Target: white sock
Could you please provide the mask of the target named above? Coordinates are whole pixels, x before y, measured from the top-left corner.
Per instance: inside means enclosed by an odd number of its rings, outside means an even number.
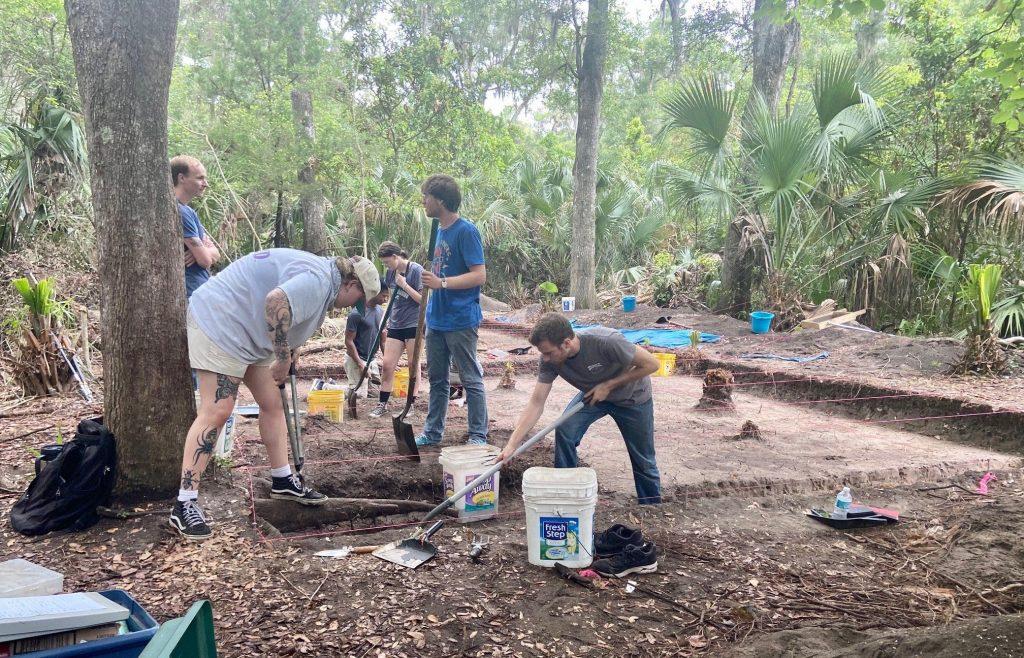
[[[198,490],[191,490],[179,489],[179,493],[177,499],[178,501],[185,502],[192,500],[197,500],[198,496]]]
[[[290,466],[286,464],[285,466],[280,467],[271,469],[271,473],[272,477],[277,478],[287,477],[291,475],[292,472]]]

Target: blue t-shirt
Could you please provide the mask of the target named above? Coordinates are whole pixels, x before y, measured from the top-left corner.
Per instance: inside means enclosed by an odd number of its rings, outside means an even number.
[[[453,277],[469,272],[471,266],[485,264],[481,237],[475,225],[465,218],[461,217],[446,229],[439,229],[432,264],[433,275],[441,277]],[[429,299],[427,314],[427,327],[436,331],[453,331],[478,327],[483,319],[479,301],[481,288],[477,287],[459,290],[441,289],[432,290]]]
[[[205,236],[205,231],[195,211],[189,206],[178,202],[178,208],[182,224],[184,239],[195,238],[203,240]],[[194,291],[211,277],[210,271],[195,263],[185,268],[185,282],[187,298],[190,298]],[[188,252],[188,247],[184,246],[185,251]]]

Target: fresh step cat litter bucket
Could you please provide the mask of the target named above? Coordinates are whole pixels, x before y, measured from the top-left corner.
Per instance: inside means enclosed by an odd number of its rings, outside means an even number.
[[[529,563],[550,568],[559,562],[572,569],[588,567],[593,559],[593,520],[598,490],[596,472],[590,468],[560,468],[532,467],[524,472],[522,480],[523,497],[526,511],[526,525]]]
[[[438,460],[442,467],[446,498],[452,496],[457,490],[467,485],[493,465],[496,457],[500,451],[497,447],[489,445],[464,445],[447,447],[442,449]],[[459,521],[477,521],[494,517],[497,511],[499,496],[500,470],[475,487],[453,505],[459,512]]]

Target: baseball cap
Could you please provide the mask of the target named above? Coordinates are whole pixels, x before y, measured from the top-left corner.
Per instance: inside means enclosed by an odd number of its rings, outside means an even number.
[[[380,281],[380,275],[376,268],[370,260],[357,256],[352,258],[353,268],[360,282],[365,294],[364,299],[356,303],[356,307],[361,313],[365,312],[365,300],[370,299],[379,294],[381,288]]]

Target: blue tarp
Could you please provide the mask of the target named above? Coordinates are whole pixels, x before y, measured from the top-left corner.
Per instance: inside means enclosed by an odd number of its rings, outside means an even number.
[[[647,345],[665,348],[683,348],[691,345],[690,338],[691,330],[685,329],[616,329],[621,333],[631,342],[638,345]],[[700,343],[711,343],[718,342],[721,337],[717,335],[701,332],[700,337]],[[601,325],[582,325],[573,322],[574,329],[585,329],[599,326]]]

